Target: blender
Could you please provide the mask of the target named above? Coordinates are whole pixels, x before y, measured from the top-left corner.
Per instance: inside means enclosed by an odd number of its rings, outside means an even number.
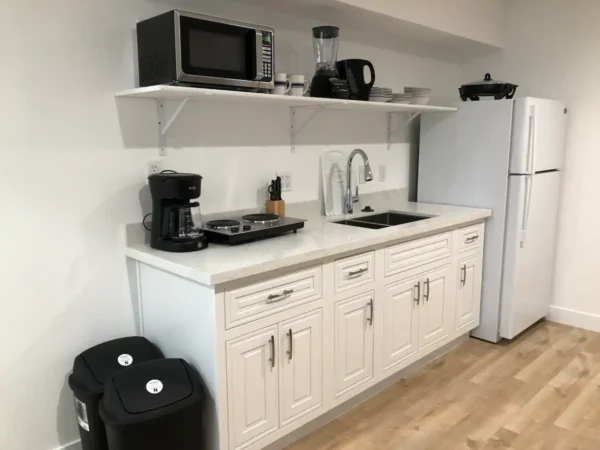
[[[348,82],[339,78],[336,66],[338,53],[339,41],[339,28],[334,26],[321,26],[313,28],[313,45],[316,64],[316,71],[311,84],[310,93],[311,97],[332,98],[339,98],[346,99],[350,97],[350,92]]]

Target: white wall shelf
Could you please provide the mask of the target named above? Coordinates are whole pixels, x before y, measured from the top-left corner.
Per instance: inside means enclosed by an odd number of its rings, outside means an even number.
[[[438,106],[366,102],[348,100],[285,96],[233,91],[161,85],[122,91],[116,93],[116,98],[144,98],[153,99],[157,102],[159,145],[159,154],[164,155],[166,151],[166,134],[183,109],[190,101],[255,104],[277,106],[290,108],[291,116],[291,151],[295,151],[297,138],[303,129],[323,110],[338,110],[359,112],[388,113],[388,123],[391,123],[391,114],[400,113],[407,114],[410,120],[420,113],[449,113],[457,111],[458,108]],[[164,105],[165,100],[179,101],[179,105],[169,119],[165,118]],[[297,123],[296,112],[300,108],[314,110],[308,118],[302,123]],[[388,146],[391,145],[391,140],[393,133],[389,129],[388,136]]]

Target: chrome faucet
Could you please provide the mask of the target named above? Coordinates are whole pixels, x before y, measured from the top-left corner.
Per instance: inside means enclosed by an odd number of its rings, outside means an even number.
[[[349,215],[353,213],[353,205],[359,201],[358,192],[358,184],[356,187],[356,194],[354,197],[352,194],[352,188],[351,184],[352,176],[352,164],[354,156],[358,154],[361,156],[364,162],[364,175],[365,181],[369,182],[373,180],[372,170],[371,172],[370,163],[367,154],[361,149],[355,149],[350,153],[347,164],[347,185],[346,200],[346,211]]]

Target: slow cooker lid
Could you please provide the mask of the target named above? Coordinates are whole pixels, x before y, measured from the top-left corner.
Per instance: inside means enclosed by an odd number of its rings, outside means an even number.
[[[484,79],[465,84],[462,86],[484,86],[503,85],[510,84],[505,82],[492,79],[492,78],[490,73],[486,73]]]

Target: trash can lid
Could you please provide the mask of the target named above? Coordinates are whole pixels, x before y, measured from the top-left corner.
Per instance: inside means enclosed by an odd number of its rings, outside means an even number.
[[[189,372],[189,366],[182,359],[162,359],[139,364],[114,375],[107,384],[104,397],[104,406],[107,411],[116,412],[122,409],[126,414],[140,414],[164,408],[187,399],[194,393],[194,383]]]
[[[145,337],[133,336],[112,340],[95,346],[83,352],[75,358],[72,375],[70,379],[71,387],[78,386],[86,386],[88,390],[101,393],[105,383],[108,378],[123,369],[141,362],[163,358],[162,352]]]

